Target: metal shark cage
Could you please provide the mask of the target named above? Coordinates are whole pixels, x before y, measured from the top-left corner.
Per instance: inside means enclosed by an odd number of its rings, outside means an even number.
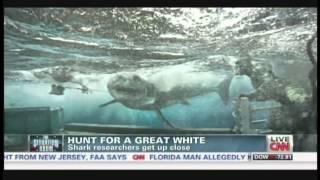
[[[4,108],[5,113],[4,116],[5,121],[4,126],[4,130],[5,134],[4,139],[5,151],[12,151],[10,152],[19,151],[27,151],[28,145],[28,134],[58,134],[62,132],[63,124],[63,115],[64,113],[63,108],[59,107],[58,108],[42,107],[20,107],[18,108]]]
[[[266,116],[265,118],[255,119],[254,114],[259,112],[270,113],[271,110],[282,108],[280,103],[272,103],[268,105],[264,101],[258,102],[250,102],[247,97],[240,97],[235,105],[235,111],[233,114],[235,121],[234,126],[230,128],[153,128],[145,126],[125,125],[94,124],[90,123],[63,123],[63,109],[61,108],[40,107],[36,108],[5,108],[5,133],[8,134],[77,134],[81,133],[96,134],[263,134],[272,132],[272,130],[267,128],[267,124],[270,117]],[[264,127],[260,125],[264,123]],[[260,104],[258,107],[256,103]]]
[[[257,119],[254,118],[254,114],[261,112],[268,113],[270,114],[272,110],[280,110],[281,104],[277,102],[273,102],[266,104],[267,101],[254,102],[250,102],[247,97],[240,97],[235,106],[235,111],[233,114],[235,119],[234,128],[153,128],[142,126],[109,125],[94,124],[80,123],[69,123],[64,125],[64,132],[70,134],[82,132],[91,133],[98,133],[105,134],[103,133],[133,134],[137,133],[144,134],[265,134],[270,133],[273,131],[267,128],[267,124],[269,120],[270,116],[268,117]],[[260,124],[264,124],[264,126],[256,126]],[[256,104],[260,104],[257,108]]]
[[[270,105],[265,105],[258,107],[254,106],[252,101],[251,103],[247,97],[241,97],[236,104],[236,111],[232,114],[235,118],[235,125],[233,131],[233,132],[243,134],[263,134],[272,133],[272,129],[267,129],[267,125],[270,119],[270,116],[265,118],[255,119],[253,118],[253,114],[259,112],[265,112],[272,113],[272,111],[280,111],[280,110],[282,106],[281,104],[277,102],[272,102],[268,104]],[[264,122],[265,126],[266,127],[260,128],[254,127],[254,125],[263,124]],[[258,103],[264,103],[268,101],[261,101],[259,102],[255,102]]]

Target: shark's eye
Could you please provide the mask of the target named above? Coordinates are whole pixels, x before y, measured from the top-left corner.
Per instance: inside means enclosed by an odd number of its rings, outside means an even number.
[[[141,78],[139,76],[135,75],[133,76],[133,80],[141,80]]]
[[[125,79],[122,75],[120,75],[116,76],[117,77],[113,80],[117,80],[117,81]]]

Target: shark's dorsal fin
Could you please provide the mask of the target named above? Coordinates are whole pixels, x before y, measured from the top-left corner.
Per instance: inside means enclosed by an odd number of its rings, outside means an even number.
[[[163,115],[160,109],[156,107],[155,110],[159,118],[164,122],[165,122],[166,125],[172,128],[175,128]]]
[[[112,100],[110,101],[109,101],[103,104],[99,105],[99,107],[104,107],[114,103],[119,102],[116,100]]]

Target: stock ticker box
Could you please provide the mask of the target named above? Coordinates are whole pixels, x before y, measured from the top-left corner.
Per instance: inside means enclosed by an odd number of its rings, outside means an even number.
[[[256,154],[252,154],[252,160],[293,160],[293,154],[287,154],[279,153],[275,154],[259,153],[254,153]]]
[[[63,136],[61,135],[29,135],[29,151],[32,152],[62,152],[63,138]]]

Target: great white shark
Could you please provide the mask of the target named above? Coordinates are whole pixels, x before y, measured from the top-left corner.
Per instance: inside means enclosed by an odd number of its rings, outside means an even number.
[[[127,73],[125,74],[118,74],[110,78],[107,84],[107,88],[109,92],[114,99],[99,106],[100,107],[105,107],[114,103],[120,103],[129,108],[143,110],[150,110],[155,111],[160,119],[168,126],[172,128],[175,128],[164,116],[160,109],[176,104],[182,104],[187,105],[189,104],[188,99],[194,97],[204,95],[213,92],[217,92],[225,104],[227,104],[229,99],[229,88],[232,78],[226,78],[215,85],[208,82],[208,78],[212,80],[212,75],[209,76],[198,74],[199,76],[192,75],[192,76],[182,78],[189,81],[185,82],[176,77],[171,77],[171,79],[175,79],[174,83],[165,83],[171,80],[166,77],[145,79],[135,73]]]

